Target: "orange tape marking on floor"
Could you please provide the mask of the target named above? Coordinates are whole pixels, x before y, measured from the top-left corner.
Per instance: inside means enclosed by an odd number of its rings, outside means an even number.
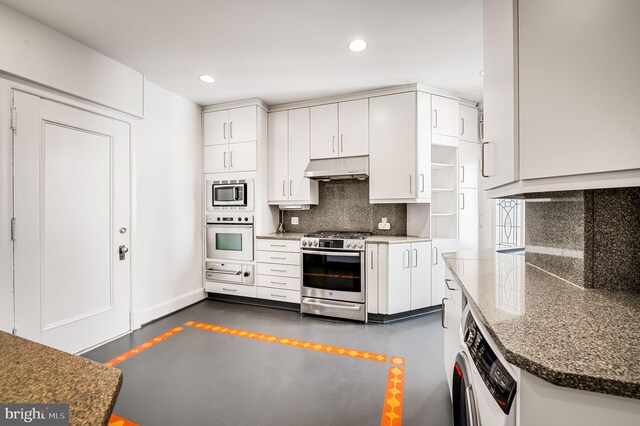
[[[302,341],[300,340],[282,338],[279,342],[280,344],[328,353],[330,353],[344,356],[380,362],[387,362],[387,356],[385,355],[375,353],[344,348],[316,343]]]
[[[402,423],[402,403],[404,383],[404,369],[394,366],[390,366],[384,404],[381,421],[381,426],[400,426]]]
[[[142,426],[137,423],[131,421],[121,417],[115,414],[112,414],[108,422],[108,426]]]
[[[195,328],[214,332],[257,340],[271,342],[276,342],[278,339],[278,337],[266,334],[258,333],[237,329],[192,321],[189,321],[184,324],[186,325]]]
[[[170,337],[183,330],[183,327],[176,327],[172,329],[122,354],[104,363],[108,366],[114,366],[144,351],[162,341]]]
[[[405,361],[404,358],[395,356],[393,356],[390,361],[391,361],[392,364],[399,366],[403,366],[405,365]]]

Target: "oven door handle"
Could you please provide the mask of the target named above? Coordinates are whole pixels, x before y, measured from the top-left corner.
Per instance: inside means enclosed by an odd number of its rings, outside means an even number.
[[[314,251],[302,250],[303,255],[304,254],[321,255],[328,256],[332,255],[337,256],[358,257],[359,257],[363,254],[360,252],[352,252],[330,251]]]
[[[211,269],[207,269],[206,271],[218,274],[232,275],[235,276],[243,274],[242,273],[242,271],[237,271],[235,272],[231,271],[227,271]]]
[[[360,310],[362,306],[358,306],[354,305],[353,306],[339,305],[327,304],[319,302],[315,302],[303,300],[302,303],[305,304],[315,306],[319,306],[324,307],[341,309],[352,310]]]
[[[226,229],[227,230],[231,228],[249,229],[253,228],[253,225],[249,225],[231,224],[217,223],[213,223],[215,224],[210,224],[206,225],[206,228],[222,227],[222,229]]]

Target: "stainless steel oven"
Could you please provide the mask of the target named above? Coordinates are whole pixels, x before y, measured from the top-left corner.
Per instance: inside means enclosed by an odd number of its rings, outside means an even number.
[[[207,216],[206,235],[206,259],[223,260],[244,261],[249,262],[253,261],[254,253],[253,241],[254,237],[253,226],[253,216],[231,215],[227,216]]]
[[[206,185],[207,211],[228,210],[253,210],[253,179],[239,179],[237,180],[207,180]]]

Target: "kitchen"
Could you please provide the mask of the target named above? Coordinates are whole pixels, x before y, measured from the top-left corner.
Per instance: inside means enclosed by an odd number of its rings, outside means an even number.
[[[634,23],[640,10],[632,0],[611,6],[601,2],[502,0],[340,5],[305,3],[230,5],[163,1],[155,12],[149,2],[6,1],[0,7],[0,101],[2,178],[1,241],[0,334],[2,338],[0,404],[66,404],[71,424],[520,424],[635,424],[640,418],[637,330],[640,145],[637,129],[640,56],[627,48],[640,38]],[[37,387],[29,386],[33,371],[40,371]],[[219,26],[206,25],[211,16],[221,17]],[[174,29],[177,17],[192,24]],[[42,386],[57,392],[37,395]]]

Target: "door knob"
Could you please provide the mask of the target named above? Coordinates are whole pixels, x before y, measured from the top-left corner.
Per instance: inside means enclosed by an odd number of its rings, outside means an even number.
[[[127,252],[128,254],[129,249],[124,245],[120,245],[118,250],[119,254],[119,260],[125,260],[125,256]]]

